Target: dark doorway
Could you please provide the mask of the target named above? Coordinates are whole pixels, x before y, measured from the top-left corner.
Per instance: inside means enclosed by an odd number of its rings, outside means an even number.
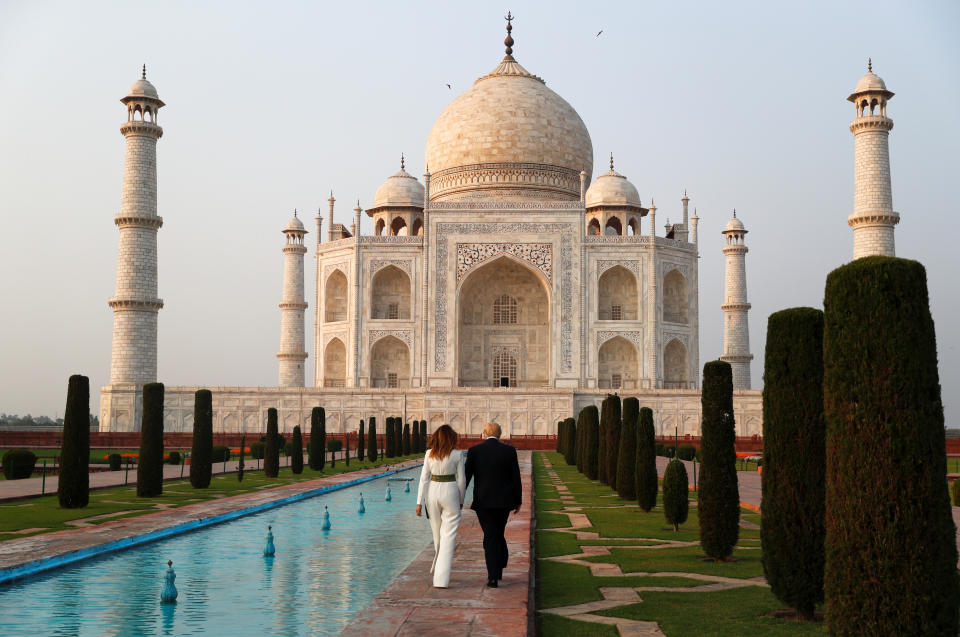
[[[503,387],[509,387],[510,385],[510,381],[509,377],[505,376],[501,376],[503,377],[500,377],[500,386]]]

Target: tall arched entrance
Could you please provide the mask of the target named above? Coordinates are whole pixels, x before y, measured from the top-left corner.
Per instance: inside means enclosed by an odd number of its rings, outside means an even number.
[[[457,357],[458,385],[464,387],[488,387],[495,386],[542,387],[550,384],[550,308],[549,293],[543,280],[529,267],[504,255],[480,267],[468,275],[458,291]]]
[[[603,343],[598,352],[598,387],[605,389],[633,389],[637,387],[638,369],[638,353],[635,345],[623,337],[617,336]]]
[[[377,388],[404,388],[409,387],[410,375],[410,355],[408,346],[401,340],[393,336],[387,336],[374,343],[371,353],[371,386]]]
[[[687,350],[686,346],[679,339],[672,339],[664,349],[663,359],[664,363],[664,388],[669,389],[685,389],[689,388],[689,370]]]

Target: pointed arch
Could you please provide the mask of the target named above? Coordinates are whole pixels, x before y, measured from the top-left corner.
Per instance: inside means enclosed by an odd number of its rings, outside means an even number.
[[[599,222],[595,217],[589,221],[587,231],[587,235],[600,235],[601,231]]]
[[[404,236],[408,234],[408,229],[406,221],[403,217],[395,217],[391,223],[390,230],[390,234],[394,236]]]
[[[607,220],[604,232],[604,234],[610,236],[619,236],[623,235],[623,227],[620,219],[616,216],[612,216]]]
[[[404,388],[409,387],[410,379],[410,355],[408,346],[400,339],[391,335],[387,335],[375,342],[371,349],[371,386],[375,388]]]
[[[630,270],[618,265],[606,270],[598,280],[598,319],[603,320],[638,320],[638,287],[636,277]]]
[[[423,223],[422,219],[418,217],[413,222],[411,233],[412,236],[422,236],[423,232]]]
[[[347,320],[348,310],[347,279],[343,272],[336,268],[327,278],[324,287],[324,322],[334,322]]]
[[[343,341],[335,337],[330,340],[324,349],[323,382],[324,387],[346,387],[346,349]]]
[[[411,320],[411,286],[410,277],[398,267],[390,265],[376,272],[372,282],[371,318],[381,320],[388,319]]]
[[[686,389],[690,387],[689,376],[689,367],[687,347],[681,340],[674,338],[666,346],[663,353],[664,369],[664,387],[668,389]]]
[[[664,278],[663,321],[684,324],[688,324],[688,294],[686,278],[678,270],[673,269]]]
[[[619,335],[604,342],[598,350],[598,387],[603,388],[617,389],[626,388],[635,388],[637,379],[639,375],[638,369],[639,357],[636,346],[630,341]]]
[[[375,227],[374,232],[375,236],[382,236],[385,228],[385,222],[382,217],[377,219],[375,223]]]

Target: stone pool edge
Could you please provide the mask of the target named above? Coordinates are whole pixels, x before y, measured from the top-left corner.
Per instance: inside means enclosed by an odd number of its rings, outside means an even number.
[[[108,554],[118,552],[237,519],[327,493],[420,467],[422,463],[390,470],[385,472],[364,476],[347,481],[319,487],[267,502],[177,524],[133,536],[34,560],[12,567],[0,569],[0,588],[10,583]]]

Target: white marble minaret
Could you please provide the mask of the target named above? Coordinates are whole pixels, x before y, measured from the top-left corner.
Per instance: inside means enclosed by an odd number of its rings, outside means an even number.
[[[128,108],[128,120],[120,129],[127,140],[120,212],[113,218],[120,231],[115,295],[108,302],[114,313],[110,383],[144,383],[157,381],[157,329],[158,311],[164,304],[157,294],[157,234],[163,220],[157,214],[156,144],[163,132],[157,121],[157,112],[164,104],[153,85],[145,79],[145,65],[141,77],[132,85],[127,96],[121,100]]]
[[[277,355],[279,362],[279,387],[303,387],[305,383],[304,361],[307,357],[305,350],[304,316],[307,305],[304,301],[304,256],[307,250],[304,244],[304,238],[307,232],[295,212],[294,216],[283,231],[287,241],[282,250],[285,256],[284,284],[282,302],[278,305],[281,309],[281,342],[280,351]]]
[[[748,322],[748,312],[751,306],[747,299],[747,289],[745,269],[745,256],[748,251],[745,241],[746,229],[735,214],[722,233],[726,239],[726,244],[722,250],[726,257],[725,298],[722,308],[725,316],[724,345],[724,353],[718,358],[731,364],[733,376],[733,389],[738,390],[746,390],[751,388],[750,362],[754,357],[750,352]]]
[[[868,61],[868,71],[858,83],[855,90],[847,99],[856,105],[856,118],[849,127],[855,138],[855,191],[854,212],[848,218],[848,223],[854,230],[854,259],[870,256],[895,256],[894,226],[899,222],[899,214],[893,210],[892,203],[888,141],[889,132],[893,127],[893,122],[887,115],[887,103],[895,94],[888,91],[883,80],[872,72],[872,61]]]

